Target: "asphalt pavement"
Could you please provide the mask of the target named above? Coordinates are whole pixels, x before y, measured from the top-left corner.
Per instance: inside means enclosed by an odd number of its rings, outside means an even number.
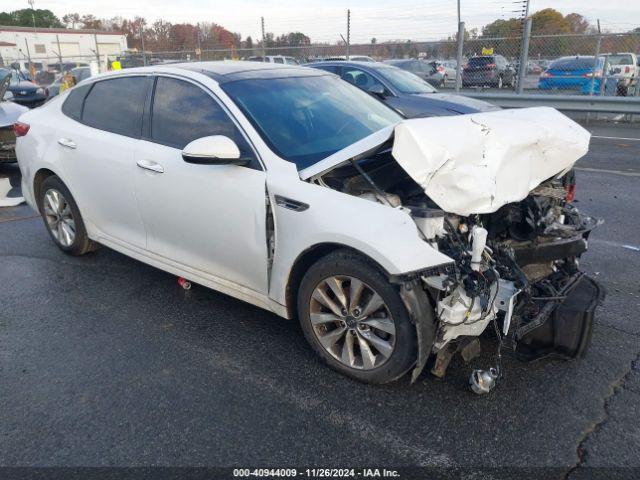
[[[53,246],[40,219],[25,205],[0,209],[0,466],[320,466],[551,467],[541,472],[559,477],[582,478],[599,473],[615,479],[613,472],[629,479],[630,470],[592,470],[596,467],[640,467],[640,273],[640,162],[639,127],[596,125],[589,155],[579,162],[577,200],[582,211],[605,219],[605,224],[595,231],[581,266],[607,287],[606,304],[598,310],[592,344],[585,358],[575,362],[543,361],[525,364],[508,357],[504,360],[505,378],[492,394],[480,398],[469,391],[467,383],[471,368],[492,366],[494,347],[490,340],[483,343],[483,355],[469,366],[456,359],[441,382],[424,372],[414,386],[406,378],[383,387],[355,383],[322,365],[306,344],[298,324],[197,285],[187,293],[178,286],[175,277],[105,248],[80,258],[66,256]],[[17,175],[16,167],[0,165],[0,175]]]

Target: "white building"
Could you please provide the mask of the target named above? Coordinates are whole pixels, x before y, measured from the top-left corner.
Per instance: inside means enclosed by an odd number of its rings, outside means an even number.
[[[105,62],[106,57],[112,59],[127,49],[127,43],[126,36],[119,32],[56,28],[39,28],[4,26],[0,26],[0,64],[8,65],[17,61],[24,67],[30,58],[38,69],[64,62],[79,62],[88,63],[99,58],[101,63]]]

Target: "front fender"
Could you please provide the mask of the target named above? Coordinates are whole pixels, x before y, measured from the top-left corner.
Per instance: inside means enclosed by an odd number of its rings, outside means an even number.
[[[338,192],[328,188],[301,181],[277,181],[267,178],[267,185],[274,215],[275,249],[270,279],[270,298],[281,304],[286,304],[286,289],[290,273],[298,257],[304,252],[320,244],[338,244],[357,250],[377,263],[390,275],[396,276],[452,262],[449,257],[439,252],[420,238],[415,224],[407,212],[385,205]],[[308,208],[304,210],[292,210],[275,202],[275,195],[306,204]]]

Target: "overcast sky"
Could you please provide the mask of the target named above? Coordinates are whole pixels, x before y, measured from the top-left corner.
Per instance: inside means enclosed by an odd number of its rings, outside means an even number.
[[[109,18],[117,15],[129,18],[139,15],[151,21],[161,18],[173,23],[188,22],[195,23],[204,21],[215,22],[232,31],[257,38],[260,34],[260,17],[265,16],[266,30],[277,34],[300,30],[316,41],[336,42],[346,30],[346,9],[352,9],[352,42],[367,42],[374,36],[380,41],[395,39],[437,39],[452,34],[456,29],[456,0],[347,0],[178,0],[163,2],[148,0],[35,0],[35,8],[48,8],[60,17],[68,12],[90,13],[100,18]],[[552,6],[565,14],[573,12],[581,13],[594,23],[599,18],[603,27],[612,31],[625,31],[640,26],[640,0],[531,0],[531,12]],[[462,20],[466,22],[468,28],[479,27],[497,18],[508,18],[519,15],[514,12],[516,0],[462,0]],[[18,8],[19,4],[15,1],[10,7]]]

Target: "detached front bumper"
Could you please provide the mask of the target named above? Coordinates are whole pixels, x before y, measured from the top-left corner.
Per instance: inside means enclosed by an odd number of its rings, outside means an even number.
[[[545,357],[553,357],[567,359],[579,358],[583,356],[590,342],[594,315],[596,308],[603,303],[605,296],[604,287],[586,274],[579,272],[573,276],[556,297],[540,300],[540,310],[537,316],[525,324],[519,326],[515,332],[516,340],[516,355],[521,359],[527,361],[534,360]]]

